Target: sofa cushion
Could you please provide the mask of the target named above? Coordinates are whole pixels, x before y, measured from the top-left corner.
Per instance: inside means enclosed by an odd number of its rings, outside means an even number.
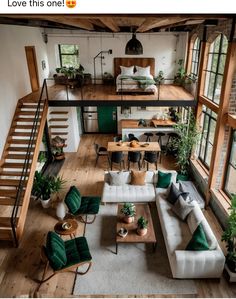
[[[163,173],[170,173],[172,174],[171,179],[171,183],[176,183],[177,176],[177,172],[174,170],[165,170],[161,169],[155,172],[154,183],[155,184],[157,185],[158,179],[158,172],[161,171]]]
[[[188,244],[186,248],[186,250],[192,250],[196,251],[209,250],[209,246],[206,238],[204,230],[201,224],[199,224],[194,233],[192,237],[192,238]]]
[[[69,210],[72,214],[75,214],[77,212],[81,205],[81,196],[79,191],[75,186],[71,186],[71,187],[66,195],[65,200],[66,205],[68,206]]]
[[[181,220],[185,220],[188,215],[192,210],[194,207],[195,206],[191,204],[186,202],[182,196],[179,196],[177,200],[174,205],[171,206],[171,207],[174,212]]]
[[[171,181],[172,173],[162,172],[163,171],[158,171],[158,174],[157,187],[162,188],[168,188],[169,184],[170,186]]]
[[[127,183],[129,176],[130,178],[130,174],[129,172],[125,172],[121,171],[122,172],[109,172],[110,178],[110,185],[117,186],[121,186]]]
[[[204,218],[202,222],[201,223],[203,229],[209,246],[209,250],[215,250],[217,248],[218,244],[217,240],[212,231],[208,223],[205,218]]]
[[[129,184],[133,185],[137,185],[142,186],[140,185],[145,185],[145,181],[146,173],[145,171],[133,171],[132,169],[131,174],[131,183]]]

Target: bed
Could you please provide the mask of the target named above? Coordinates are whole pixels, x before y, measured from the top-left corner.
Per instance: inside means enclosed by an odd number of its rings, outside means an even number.
[[[157,87],[154,80],[155,64],[155,58],[134,58],[114,58],[114,73],[116,80],[116,91],[119,95],[120,93],[124,94],[155,94],[157,91]]]

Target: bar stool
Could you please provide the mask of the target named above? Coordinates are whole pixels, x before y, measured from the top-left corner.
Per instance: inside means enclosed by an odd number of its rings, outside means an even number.
[[[159,161],[161,164],[161,158],[162,150],[164,150],[164,147],[162,143],[162,137],[166,136],[165,135],[165,133],[161,132],[159,132],[155,134],[158,138],[157,140],[160,146],[161,150],[161,152],[159,156]]]
[[[151,137],[153,137],[153,133],[147,132],[143,134],[146,136],[146,142],[150,142],[151,141]]]

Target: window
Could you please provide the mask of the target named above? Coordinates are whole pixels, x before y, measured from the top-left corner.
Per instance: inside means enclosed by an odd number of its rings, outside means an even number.
[[[61,67],[73,67],[78,68],[79,66],[79,52],[78,45],[59,45],[59,49],[60,61]]]
[[[228,45],[227,37],[220,33],[211,45],[209,51],[208,56],[207,69],[204,71],[206,72],[205,85],[204,96],[216,103],[219,104],[220,100],[221,87],[223,78],[225,64]]]
[[[203,108],[201,122],[202,131],[201,134],[199,148],[199,157],[200,161],[204,164],[207,169],[209,169],[210,165],[213,146],[214,140],[215,131],[217,116],[218,115],[204,105]]]
[[[200,39],[197,37],[194,42],[192,50],[192,54],[191,69],[191,75],[197,76],[198,74],[199,59],[200,49]]]
[[[224,190],[229,196],[232,194],[236,194],[236,153],[236,131],[234,131],[232,135],[231,148],[229,159],[227,167],[227,171],[226,176]]]

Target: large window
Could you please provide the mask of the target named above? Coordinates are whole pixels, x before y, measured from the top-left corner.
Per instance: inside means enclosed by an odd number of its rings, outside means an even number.
[[[198,74],[199,61],[200,47],[200,39],[197,37],[194,42],[192,50],[192,54],[191,69],[191,75],[197,76]]]
[[[60,61],[61,67],[73,67],[78,68],[79,66],[79,52],[78,45],[59,45],[59,49]]]
[[[231,149],[230,153],[229,158],[227,169],[225,184],[225,188],[224,186],[225,191],[229,196],[232,194],[236,194],[236,131],[234,131],[232,135]]]
[[[207,69],[204,71],[206,72],[205,85],[204,96],[216,103],[219,104],[220,100],[220,96],[223,77],[225,64],[228,45],[227,37],[220,33],[211,45],[209,51],[208,56]]]
[[[202,132],[201,133],[199,148],[199,158],[201,162],[205,165],[205,167],[209,169],[210,165],[211,158],[214,140],[215,131],[217,116],[217,114],[215,113],[210,109],[205,106],[203,106],[202,116],[201,121]]]

